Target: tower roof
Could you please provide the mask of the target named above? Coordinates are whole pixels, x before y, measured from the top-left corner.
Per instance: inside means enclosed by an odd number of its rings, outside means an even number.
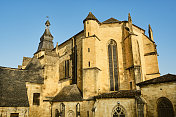
[[[49,28],[45,28],[45,30],[42,36],[40,37],[43,38],[43,36],[48,36],[53,38],[52,34],[50,32]]]
[[[49,28],[50,24],[49,20],[48,19],[45,23],[45,25],[46,27],[44,32],[41,38],[44,36],[48,36],[53,38],[53,37],[50,32]]]
[[[93,12],[89,12],[88,16],[83,20],[83,23],[88,20],[95,20],[99,23],[100,23],[96,17],[91,13]]]
[[[47,20],[45,24],[46,28],[45,26],[45,30],[43,34],[40,39],[40,41],[37,52],[41,50],[52,50],[54,48],[52,40],[53,40],[53,37],[51,33],[50,32],[49,28],[50,24],[49,20]]]

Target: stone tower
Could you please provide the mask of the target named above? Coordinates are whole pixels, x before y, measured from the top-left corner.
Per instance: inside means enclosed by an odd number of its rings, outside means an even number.
[[[82,62],[83,64],[83,97],[86,98],[90,97],[91,96],[96,95],[98,90],[97,87],[97,76],[100,69],[97,67],[96,62],[96,45],[97,41],[99,41],[96,36],[99,27],[99,23],[100,23],[96,17],[95,17],[90,11],[88,15],[83,22],[84,24],[84,32],[85,38],[82,40],[83,46],[82,52],[83,56]]]

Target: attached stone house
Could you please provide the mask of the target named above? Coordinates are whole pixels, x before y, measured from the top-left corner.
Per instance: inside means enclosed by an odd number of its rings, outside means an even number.
[[[149,27],[149,37],[145,34],[145,30],[133,24],[130,14],[128,16],[128,21],[120,21],[114,18],[101,22],[90,12],[87,17],[83,21],[84,29],[66,41],[54,47],[53,42],[53,37],[49,29],[51,23],[47,20],[45,24],[46,27],[44,32],[40,39],[40,42],[37,50],[32,58],[24,57],[22,65],[17,69],[1,67],[0,70],[0,85],[1,89],[0,106],[0,116],[3,117],[150,117],[157,116],[161,117],[169,112],[171,117],[176,115],[176,89],[175,83],[176,79],[175,75],[168,75],[160,76],[158,65],[156,45],[153,39],[153,34],[150,24]],[[163,101],[169,103],[162,108]],[[161,111],[160,107],[164,110],[165,111]]]
[[[141,90],[141,96],[145,99],[147,107],[146,110],[147,115],[152,117],[153,116],[161,116],[174,117],[175,113],[174,113],[176,109],[176,75],[168,74],[161,76],[156,78],[139,83],[136,85],[140,86]]]

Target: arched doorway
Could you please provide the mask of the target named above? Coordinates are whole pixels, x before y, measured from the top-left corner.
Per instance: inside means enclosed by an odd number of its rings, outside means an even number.
[[[118,105],[114,107],[112,113],[112,117],[127,117],[126,112],[126,111],[119,103]]]
[[[172,104],[170,100],[164,97],[162,97],[158,99],[157,103],[157,107],[158,117],[174,117],[173,105]]]

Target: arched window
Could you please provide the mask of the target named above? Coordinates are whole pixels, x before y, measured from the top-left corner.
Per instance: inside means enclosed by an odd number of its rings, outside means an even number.
[[[60,117],[65,117],[65,107],[64,103],[61,103],[60,106]]]
[[[55,111],[55,117],[59,117],[59,112],[57,108]]]
[[[113,91],[117,91],[119,89],[118,82],[118,72],[117,57],[117,45],[115,41],[111,39],[108,45],[108,51],[109,65],[109,69],[110,83],[110,90]]]
[[[162,97],[158,99],[157,106],[158,117],[174,117],[174,113],[172,104],[170,100],[164,97]]]
[[[119,103],[118,105],[114,107],[112,113],[112,117],[126,117],[126,111]]]

